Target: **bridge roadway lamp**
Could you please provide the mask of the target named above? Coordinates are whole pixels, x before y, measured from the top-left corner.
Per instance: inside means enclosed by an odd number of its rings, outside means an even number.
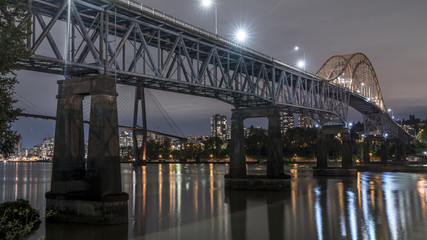
[[[212,6],[214,7],[215,17],[215,33],[217,36],[218,32],[218,23],[217,4],[212,0],[201,0],[201,5],[206,9],[208,9],[212,7]]]
[[[300,59],[297,63],[298,68],[300,68],[304,70],[305,70],[305,61],[301,60]]]
[[[246,30],[242,28],[240,28],[236,30],[234,35],[235,35],[234,37],[236,41],[242,44],[246,42],[248,37],[248,34]]]
[[[391,112],[391,118],[394,119],[395,117],[394,118],[394,113],[392,109],[390,108],[388,108],[387,111],[390,115]]]

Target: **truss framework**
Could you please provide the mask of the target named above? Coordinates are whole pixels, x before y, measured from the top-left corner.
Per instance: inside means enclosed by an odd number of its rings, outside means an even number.
[[[238,107],[250,107],[262,105],[277,105],[288,111],[307,114],[324,119],[338,119],[342,122],[346,123],[350,94],[346,89],[327,82],[320,78],[287,65],[270,57],[188,24],[158,11],[131,1],[81,0],[33,0],[27,2],[33,17],[33,30],[26,44],[32,53],[31,58],[22,60],[21,64],[25,69],[65,75],[69,77],[103,73],[114,75],[118,83],[219,99]]]
[[[369,59],[363,53],[354,53],[356,54],[338,55],[329,58],[318,71],[317,75],[338,86],[344,87],[351,93],[349,105],[362,113],[364,121],[365,131],[365,135],[380,135],[400,139],[408,145],[411,140],[411,136],[392,119],[387,112],[376,73]]]

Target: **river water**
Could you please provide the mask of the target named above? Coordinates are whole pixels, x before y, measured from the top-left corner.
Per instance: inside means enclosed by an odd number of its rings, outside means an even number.
[[[426,182],[427,174],[403,173],[360,173],[355,177],[330,178],[312,176],[311,165],[287,165],[284,170],[292,176],[290,189],[278,192],[224,191],[224,175],[228,170],[228,165],[218,164],[150,164],[136,169],[129,164],[121,164],[123,190],[129,194],[129,221],[128,225],[105,226],[82,224],[42,223],[38,232],[31,235],[29,239],[37,239],[43,236],[47,239],[200,239],[342,239],[427,239],[427,211]],[[50,189],[51,163],[21,163],[1,162],[0,167],[0,202],[15,200],[21,198],[26,199],[44,215],[44,193]],[[261,174],[265,172],[265,165],[248,165],[249,174]]]

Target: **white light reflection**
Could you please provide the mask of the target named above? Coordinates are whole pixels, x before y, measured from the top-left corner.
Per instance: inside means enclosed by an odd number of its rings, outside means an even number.
[[[393,183],[392,174],[390,173],[385,173],[384,172],[382,181],[384,182],[383,188],[384,190],[385,198],[386,210],[386,214],[388,219],[389,227],[392,239],[398,239],[398,228],[397,217],[396,206],[394,206],[394,203],[395,197],[393,193]]]
[[[348,207],[349,217],[350,227],[352,239],[358,239],[357,224],[357,217],[355,201],[355,193],[351,192],[352,191],[347,191],[348,201]]]
[[[371,215],[372,209],[369,209],[368,202],[369,185],[368,186],[369,182],[367,181],[363,181],[361,186],[362,190],[361,193],[362,203],[362,207],[363,215],[366,227],[363,232],[364,236],[364,239],[376,239],[375,232],[375,223],[373,219],[373,216]]]
[[[320,240],[324,239],[323,234],[323,222],[321,210],[322,212],[322,210],[320,202],[321,191],[320,191],[319,187],[315,187],[314,190],[316,198],[315,201],[315,207],[314,205],[315,211],[315,216],[316,226],[317,230],[318,238]]]
[[[182,170],[182,166],[181,164],[177,164],[176,167],[176,178],[177,180],[176,185],[177,197],[176,195],[177,203],[177,213],[179,217],[178,218],[178,225],[181,225],[182,223],[182,212],[181,214],[182,206],[182,185],[183,181]],[[179,230],[181,229],[179,228],[178,228]]]
[[[3,169],[3,188],[2,201],[3,203],[6,199],[6,194],[5,196],[6,192],[6,162]]]
[[[132,196],[133,194],[132,201],[132,210],[133,214],[135,212],[136,200],[136,174],[135,170],[131,172],[132,176],[132,183],[135,183],[132,186]]]

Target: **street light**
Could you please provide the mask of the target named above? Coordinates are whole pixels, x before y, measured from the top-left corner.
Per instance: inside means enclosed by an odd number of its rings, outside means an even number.
[[[303,69],[304,71],[305,69],[305,61],[301,60],[300,59],[297,63],[297,65],[298,67]]]
[[[306,61],[305,57],[305,53],[303,51],[302,56],[302,60],[300,57],[301,54],[298,54],[297,51],[298,53],[300,49],[299,46],[295,46],[294,49],[295,54],[296,52],[297,57],[298,58],[299,58],[297,62],[297,67],[302,69],[305,70]]]
[[[246,30],[242,28],[240,28],[235,31],[235,37],[234,37],[236,41],[238,41],[240,43],[245,43],[247,41],[248,35]]]
[[[390,108],[388,108],[387,111],[390,115],[391,112],[391,116],[393,120],[395,118],[394,115],[393,110]]]
[[[211,7],[212,6],[214,6],[215,16],[215,33],[217,36],[218,32],[218,26],[217,9],[217,4],[212,0],[202,0],[201,3],[203,7],[207,9]]]

